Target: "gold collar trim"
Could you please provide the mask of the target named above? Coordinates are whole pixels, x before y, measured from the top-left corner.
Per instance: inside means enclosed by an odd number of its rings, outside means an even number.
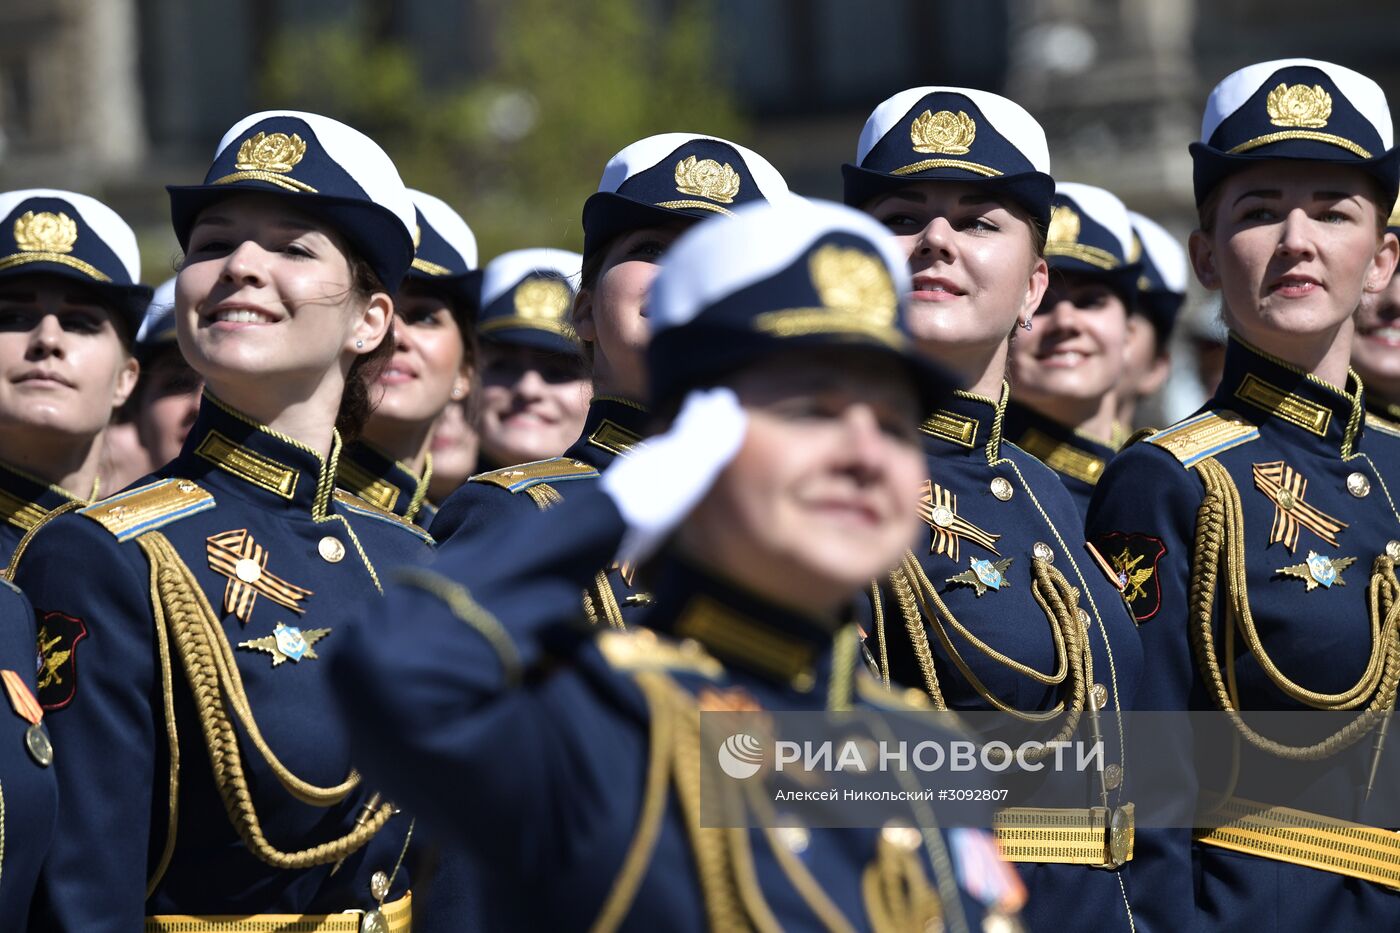
[[[1028,453],[1040,460],[1056,472],[1092,485],[1096,484],[1104,469],[1106,462],[1103,458],[1094,456],[1076,448],[1068,442],[1056,440],[1038,429],[1030,427],[1016,443]]]
[[[1277,417],[1320,437],[1325,437],[1331,421],[1332,411],[1328,408],[1286,391],[1250,372],[1235,390],[1235,396],[1258,407]]]
[[[702,596],[694,599],[681,614],[675,626],[675,632],[678,637],[695,639],[722,661],[728,660],[757,668],[804,693],[815,685],[814,663],[818,652],[813,644],[772,630],[751,617],[739,613],[713,599]]]
[[[940,409],[922,423],[921,430],[929,435],[971,450],[976,447],[976,439],[980,424],[979,419]]]
[[[258,422],[219,400],[206,388],[202,397],[230,417],[258,431],[306,453],[317,460],[319,473],[312,509],[313,517],[322,518],[329,513],[331,500],[336,487],[336,473],[342,447],[342,443],[338,430],[332,428],[332,445],[328,458],[308,445]],[[283,469],[290,469],[279,463],[254,452],[249,452]]]
[[[248,448],[238,444],[217,431],[209,431],[194,452],[230,474],[287,500],[293,499],[300,476],[300,471],[285,466]]]
[[[588,438],[587,443],[618,456],[625,456],[642,440],[641,436],[621,426],[609,419],[604,419]]]

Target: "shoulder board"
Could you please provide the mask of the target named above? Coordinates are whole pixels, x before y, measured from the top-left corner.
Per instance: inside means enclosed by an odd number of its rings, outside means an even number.
[[[1204,412],[1147,437],[1147,442],[1168,451],[1188,468],[1228,450],[1257,439],[1259,435],[1258,427],[1233,411],[1222,410]]]
[[[188,479],[170,478],[118,494],[81,509],[78,513],[99,523],[121,542],[125,542],[146,532],[158,529],[181,519],[215,507],[216,502],[212,494]]]
[[[422,528],[397,514],[382,508],[343,489],[337,488],[334,493],[334,499],[351,512],[398,526],[410,531],[416,536],[429,543],[434,543],[434,539]]]
[[[1367,429],[1372,429],[1388,435],[1400,437],[1400,425],[1372,413],[1368,412],[1365,416],[1365,425]]]
[[[24,595],[23,591],[16,585],[8,579],[0,576],[0,584],[14,593],[21,596]]]
[[[599,634],[596,642],[605,660],[613,667],[621,671],[684,671],[697,673],[711,679],[717,679],[724,675],[723,665],[694,641],[677,642],[657,637],[655,633],[644,628],[632,631],[605,630]]]
[[[568,458],[554,458],[518,465],[472,476],[467,481],[492,484],[513,493],[519,493],[541,484],[562,482],[600,476],[597,469],[581,461]]]

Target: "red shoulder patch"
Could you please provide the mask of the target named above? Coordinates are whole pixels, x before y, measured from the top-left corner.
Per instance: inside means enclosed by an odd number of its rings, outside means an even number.
[[[1168,552],[1161,538],[1141,533],[1112,532],[1098,537],[1095,542],[1098,550],[1108,561],[1117,577],[1117,583],[1134,619],[1140,624],[1155,616],[1161,608],[1162,595],[1158,572],[1158,562]]]
[[[77,687],[77,646],[89,633],[83,621],[60,612],[40,610],[36,612],[37,622],[37,656],[36,685],[40,705],[47,711],[63,709],[73,701]]]

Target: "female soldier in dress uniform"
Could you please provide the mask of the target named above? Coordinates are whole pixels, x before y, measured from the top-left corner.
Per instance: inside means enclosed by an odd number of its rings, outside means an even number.
[[[476,329],[481,344],[480,455],[483,464],[495,466],[531,461],[561,454],[576,435],[585,417],[591,390],[581,346],[567,317],[578,283],[580,258],[577,253],[549,248],[530,248],[503,253],[486,265],[481,274]]]
[[[350,764],[345,730],[332,715],[322,651],[346,635],[351,608],[376,598],[387,569],[427,555],[427,536],[410,523],[334,488],[341,428],[357,430],[369,407],[364,373],[392,325],[392,293],[412,261],[413,206],[390,160],[372,141],[345,125],[313,114],[278,111],[245,117],[224,136],[204,184],[170,189],[174,229],[185,254],[176,287],[177,324],[182,352],[207,383],[199,416],[179,457],[144,484],[84,509],[67,509],[40,526],[16,557],[16,580],[35,604],[44,666],[37,689],[63,760],[59,773],[63,813],[36,900],[36,920],[45,930],[225,930],[219,915],[244,914],[249,925],[300,923],[315,929],[407,930],[409,907],[404,857],[411,837],[411,820],[365,786]]]
[[[341,486],[363,499],[427,528],[437,509],[426,499],[434,465],[430,448],[434,425],[449,403],[464,401],[471,387],[475,351],[470,322],[475,303],[477,250],[474,236],[464,220],[442,200],[410,188],[416,211],[416,254],[410,270],[395,298],[394,353],[378,380],[376,406],[360,438],[348,445],[341,459],[337,476]]]
[[[649,415],[642,402],[646,385],[645,350],[648,332],[642,308],[659,259],[681,231],[703,219],[730,213],[734,205],[784,197],[788,190],[780,174],[758,154],[728,141],[700,135],[673,133],[649,137],[627,146],[606,164],[598,190],[584,204],[582,222],[585,236],[581,285],[573,308],[573,324],[583,342],[593,370],[593,396],[583,430],[564,456],[477,475],[445,504],[431,531],[441,541],[463,529],[464,534],[492,534],[502,523],[551,505],[565,495],[573,482],[594,480],[614,459],[632,448],[646,432]],[[592,616],[617,627],[650,597],[634,588],[633,568],[601,568],[586,600]]]
[[[1055,473],[1004,438],[1008,343],[1018,324],[1025,327],[1040,304],[1047,277],[1041,234],[1050,214],[1053,185],[1043,130],[1019,105],[991,93],[958,88],[922,87],[901,92],[877,107],[862,131],[855,165],[844,165],[845,197],[894,232],[912,271],[911,325],[921,350],[959,374],[962,387],[924,420],[920,434],[930,476],[916,500],[928,536],[870,591],[872,636],[868,641],[883,678],[926,689],[936,706],[961,710],[999,710],[1014,715],[1065,711],[1054,726],[1096,717],[1111,751],[1105,768],[1084,791],[1085,808],[1058,813],[1059,834],[1040,833],[1016,810],[1003,811],[998,829],[1005,855],[1019,863],[1030,894],[1028,910],[1032,929],[1057,923],[1131,930],[1128,877],[1131,801],[1124,779],[1121,710],[1131,708],[1141,663],[1137,641],[1120,599],[1084,547],[1081,520]],[[1082,840],[1079,846],[1061,844],[1072,834]]]
[[[1400,928],[1400,836],[1365,823],[1370,789],[1393,793],[1394,746],[1383,762],[1377,715],[1394,709],[1397,672],[1395,560],[1400,558],[1393,441],[1365,424],[1360,382],[1348,370],[1354,312],[1363,293],[1386,288],[1400,249],[1384,222],[1397,191],[1397,159],[1385,97],[1374,81],[1320,60],[1290,59],[1248,66],[1218,83],[1207,101],[1200,141],[1191,145],[1200,227],[1190,238],[1191,261],[1202,285],[1220,294],[1230,337],[1222,383],[1200,412],[1131,446],[1108,466],[1088,514],[1090,538],[1119,571],[1143,642],[1146,664],[1139,708],[1161,710],[1332,710],[1335,724],[1307,743],[1236,716],[1229,726],[1236,752],[1217,755],[1232,775],[1197,774],[1188,730],[1154,737],[1162,778],[1179,789],[1166,815],[1181,829],[1141,856],[1139,881],[1150,886],[1153,929],[1359,930]],[[1350,820],[1304,812],[1277,800],[1278,788],[1305,785],[1326,788]],[[1196,813],[1198,793],[1210,811]]]
[[[185,359],[178,345],[175,308],[175,277],[157,287],[136,342],[136,353],[141,365],[141,374],[130,405],[138,436],[152,466],[142,473],[161,468],[178,456],[198,416],[204,381]]]
[[[1051,281],[1028,331],[1013,344],[1011,355],[1012,402],[1007,406],[1006,437],[1057,471],[1083,516],[1095,483],[1123,440],[1117,420],[1116,391],[1125,378],[1129,317],[1140,271],[1128,212],[1119,199],[1099,187],[1068,183],[1058,185],[1046,241]]]
[[[130,348],[152,290],[139,284],[139,256],[134,233],[114,211],[92,198],[67,191],[32,189],[0,193],[0,560],[8,561],[21,537],[49,512],[73,501],[85,502],[96,495],[105,428],[135,387],[138,369]]]
[[[916,438],[917,416],[937,399],[938,377],[912,353],[896,284],[904,263],[881,228],[845,207],[794,202],[749,206],[682,236],[663,262],[649,305],[651,398],[657,409],[680,408],[674,426],[545,513],[529,515],[494,538],[449,540],[434,571],[417,571],[391,590],[390,611],[406,625],[404,649],[383,653],[348,638],[332,661],[350,720],[375,719],[374,729],[356,729],[365,761],[412,804],[430,808],[487,863],[491,929],[968,930],[982,912],[996,912],[1012,930],[1020,888],[980,830],[945,851],[946,836],[930,829],[772,831],[707,829],[700,826],[699,710],[818,710],[848,707],[869,694],[896,704],[857,662],[856,629],[841,617],[862,580],[894,562],[914,529],[902,492],[924,473]],[[642,559],[668,537],[658,598],[635,633],[585,625],[576,592],[611,558]],[[464,785],[490,805],[459,805]],[[979,870],[971,853],[989,857]]]
[[[1384,290],[1364,292],[1356,316],[1351,363],[1363,381],[1368,415],[1400,430],[1400,275],[1394,275]],[[1387,230],[1400,236],[1400,201],[1387,220]]]

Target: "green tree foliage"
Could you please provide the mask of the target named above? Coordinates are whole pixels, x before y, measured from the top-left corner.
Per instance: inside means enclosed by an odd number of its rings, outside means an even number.
[[[452,84],[424,73],[411,48],[376,36],[356,21],[333,24],[308,36],[304,28],[276,36],[266,58],[260,94],[267,107],[305,109],[334,116],[368,133],[385,146],[408,184],[442,197],[461,212],[478,236],[483,258],[525,246],[581,247],[580,211],[583,201],[595,189],[606,159],[630,142],[654,133],[680,131],[741,138],[743,128],[718,61],[711,7],[705,0],[591,0],[586,4],[549,0],[497,0],[476,13],[479,19],[493,24],[492,61],[470,80]]]

